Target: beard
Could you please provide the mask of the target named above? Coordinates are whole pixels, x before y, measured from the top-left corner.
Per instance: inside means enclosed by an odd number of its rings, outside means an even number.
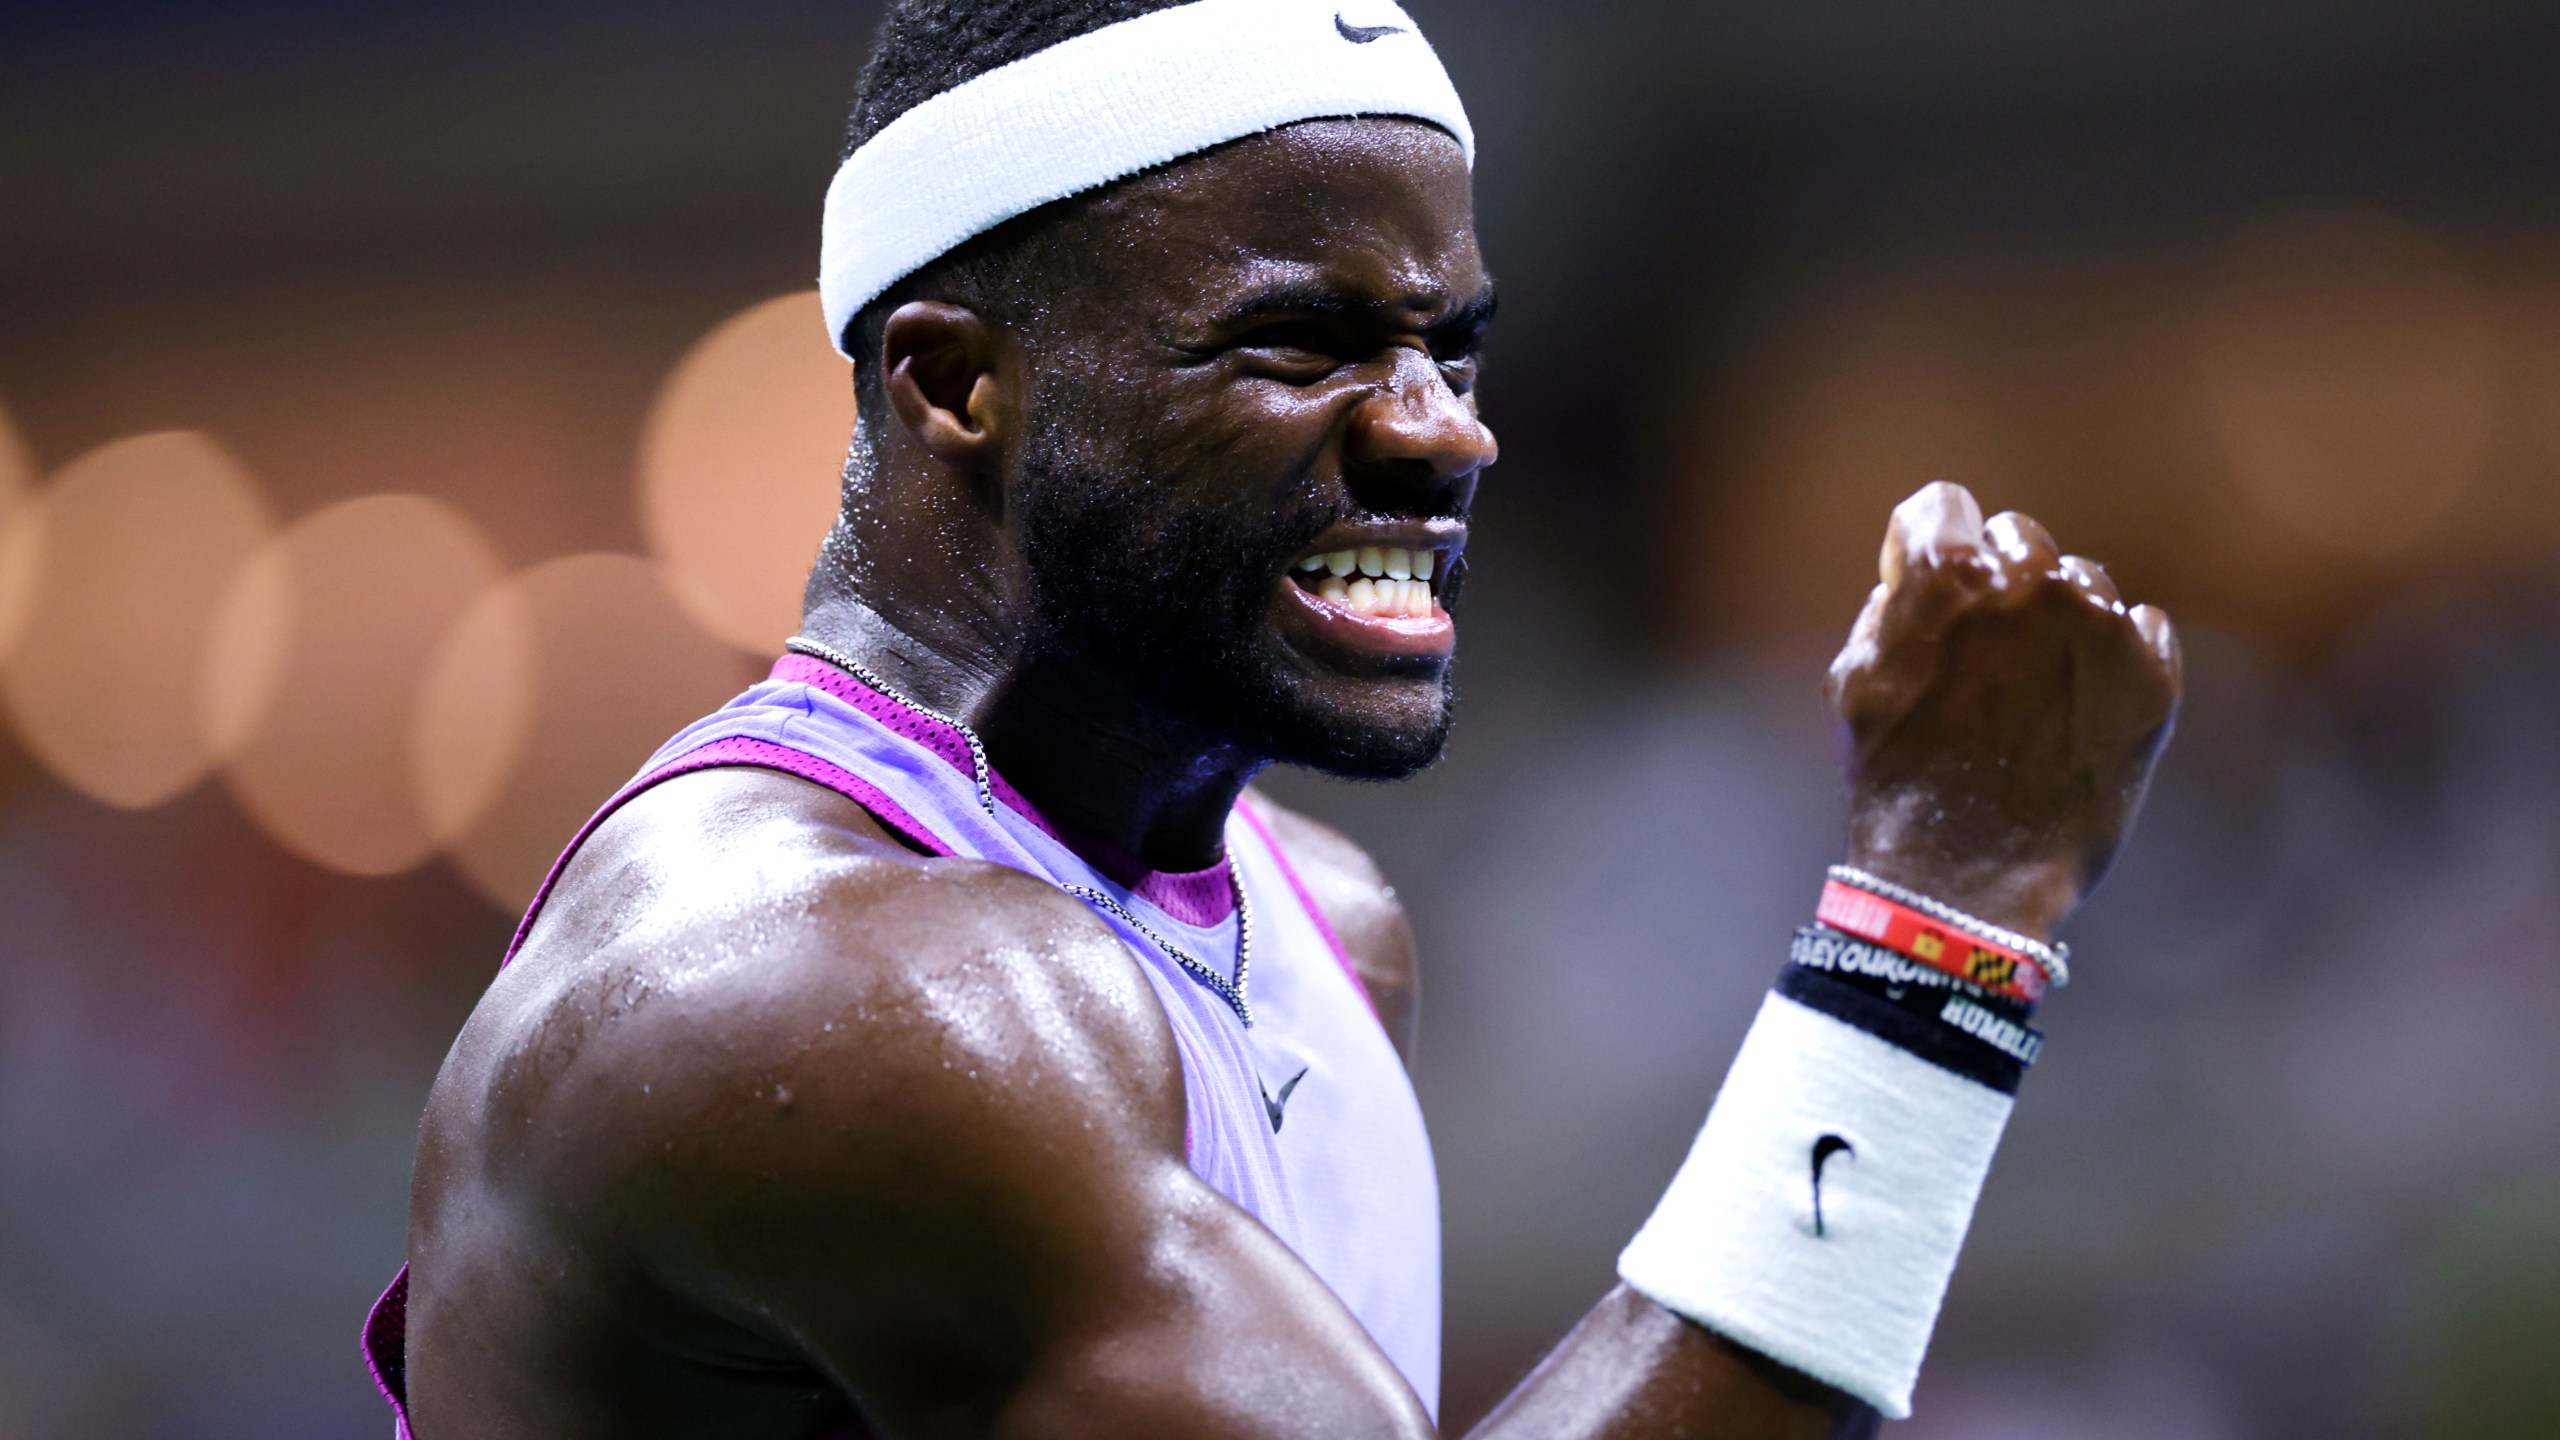
[[[1084,426],[1034,425],[1022,459],[1018,534],[1035,593],[1034,665],[1061,665],[1091,675],[1263,759],[1351,779],[1400,780],[1430,766],[1446,747],[1456,694],[1448,663],[1383,665],[1370,674],[1319,669],[1281,644],[1272,624],[1275,579],[1329,527],[1359,514],[1347,501],[1323,499],[1305,485],[1279,500],[1167,472],[1170,467],[1092,455],[1065,435]],[[1188,457],[1213,474],[1215,455]]]

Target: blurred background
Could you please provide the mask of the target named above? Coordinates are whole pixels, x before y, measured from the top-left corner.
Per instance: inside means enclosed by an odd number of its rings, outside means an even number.
[[[1482,224],[1505,304],[1484,393],[1506,450],[1481,506],[1459,733],[1445,766],[1400,788],[1270,782],[1374,847],[1418,919],[1429,972],[1418,1075],[1447,1191],[1450,1421],[1477,1416],[1610,1281],[1613,1256],[1674,1168],[1836,844],[1839,805],[1818,683],[1897,497],[1938,476],[2035,515],[2182,623],[2191,702],[2136,844],[2070,934],[2082,958],[1987,1194],[1906,1437],[2548,1436],[2560,1425],[2560,439],[2560,7],[2453,0],[1413,1],[1480,126]],[[852,410],[810,294],[819,201],[876,9],[857,0],[351,6],[19,0],[0,10],[0,1438],[378,1436],[388,1427],[354,1350],[359,1318],[399,1259],[413,1128],[431,1076],[553,850],[666,733],[756,675],[789,629]]]

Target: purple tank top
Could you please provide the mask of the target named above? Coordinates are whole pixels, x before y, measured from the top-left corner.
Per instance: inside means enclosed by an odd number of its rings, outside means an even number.
[[[1226,864],[1188,876],[1144,872],[1087,844],[1079,850],[995,772],[981,772],[966,736],[814,659],[791,654],[763,682],[669,741],[570,843],[518,928],[508,958],[522,945],[558,876],[587,834],[630,798],[672,776],[725,765],[778,769],[836,790],[926,852],[998,862],[1074,889],[1121,936],[1156,992],[1177,1043],[1185,1081],[1188,1161],[1200,1178],[1263,1223],[1331,1287],[1435,1415],[1440,1361],[1440,1237],[1436,1178],[1420,1111],[1408,1078],[1339,941],[1249,799],[1226,824]],[[378,1302],[364,1333],[367,1358],[407,1440],[404,1355],[406,1270]],[[1232,990],[1238,930],[1229,865],[1252,921],[1249,973],[1241,997]],[[1168,947],[1200,963],[1217,978],[1193,973]]]

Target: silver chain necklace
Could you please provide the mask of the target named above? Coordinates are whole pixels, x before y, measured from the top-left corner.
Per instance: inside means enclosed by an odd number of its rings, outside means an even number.
[[[905,696],[856,659],[833,648],[803,636],[795,636],[786,641],[785,650],[819,660],[848,673],[880,695],[927,720],[956,731],[964,740],[971,755],[973,778],[980,803],[990,816],[998,809],[990,784],[991,770],[983,746],[971,727],[951,716],[947,716]]]
[[[1059,888],[1093,906],[1106,910],[1147,938],[1236,1012],[1244,1026],[1251,1029],[1253,1020],[1247,993],[1252,929],[1251,911],[1238,868],[1230,857],[1228,871],[1238,924],[1236,968],[1232,980],[1145,924],[1108,893],[1090,886],[1060,883]],[[998,811],[992,791],[990,767],[983,744],[970,726],[905,696],[852,656],[801,635],[787,640],[785,650],[816,659],[845,672],[885,698],[930,722],[955,730],[963,739],[971,756],[973,779],[980,803],[991,817]]]

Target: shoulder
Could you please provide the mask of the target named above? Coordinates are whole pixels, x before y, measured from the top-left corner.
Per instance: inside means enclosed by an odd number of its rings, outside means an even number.
[[[1276,803],[1260,790],[1248,790],[1245,801],[1262,820],[1344,946],[1400,1052],[1410,1055],[1418,1014],[1420,984],[1418,950],[1412,927],[1398,898],[1371,857],[1337,829]]]
[[[892,1282],[899,1250],[962,1242],[935,1227],[964,1222],[967,1233],[1038,1233],[1004,1208],[1037,1209],[1045,1184],[1079,1165],[1145,1171],[1181,1160],[1183,1103],[1179,1056],[1153,991],[1114,935],[1078,903],[1037,879],[997,865],[921,856],[897,844],[848,801],[784,776],[738,770],[683,777],[645,795],[601,828],[572,865],[532,937],[466,1026],[432,1098],[420,1158],[418,1236],[431,1249],[437,1217],[529,1208],[585,1229],[567,1240],[603,1251],[646,1241],[652,1274],[736,1275],[816,1260],[842,1283]]]
[[[730,1414],[823,1390],[854,1394],[885,1433],[1426,1434],[1428,1425],[1406,1385],[1338,1299],[1275,1235],[1189,1170],[1180,1057],[1151,984],[1109,928],[1043,882],[1000,867],[915,855],[830,793],[772,774],[709,772],[667,783],[608,820],[564,875],[556,900],[458,1041],[431,1102],[413,1195],[408,1364],[412,1397],[465,1431],[476,1413],[520,1419],[538,1404],[647,1407],[627,1430],[678,1414]]]

